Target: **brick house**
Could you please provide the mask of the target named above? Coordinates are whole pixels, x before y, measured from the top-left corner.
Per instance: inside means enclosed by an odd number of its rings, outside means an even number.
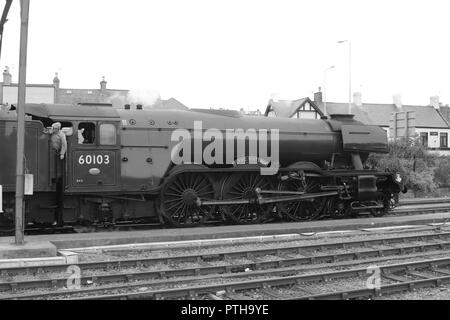
[[[351,105],[351,113],[355,115],[355,119],[366,124],[381,126],[386,131],[388,138],[390,138],[389,127],[389,123],[392,113],[396,112],[415,111],[415,133],[420,137],[422,144],[431,150],[434,150],[440,154],[450,155],[449,141],[450,131],[450,119],[444,115],[449,114],[448,110],[448,106],[443,106],[439,101],[439,97],[434,96],[430,98],[430,103],[427,105],[406,105],[402,104],[400,95],[393,95],[393,103],[389,104],[371,103],[362,103],[362,96],[360,92],[353,93],[353,101]],[[346,114],[348,111],[348,103],[325,102],[326,104],[322,101],[322,92],[319,91],[314,94],[315,105],[325,113],[325,104],[327,114],[337,114],[341,113]]]
[[[92,103],[111,103],[111,98],[116,97],[121,97],[126,98],[130,90],[114,89],[110,89],[106,87],[107,83],[103,76],[100,82],[100,88],[96,89],[90,89],[60,88],[60,81],[56,72],[53,82],[53,86],[55,89],[55,97],[54,99],[55,103],[64,104]]]
[[[415,111],[415,133],[420,137],[422,144],[431,150],[433,150],[440,154],[450,155],[449,141],[450,131],[450,109],[448,105],[444,106],[439,101],[439,97],[434,96],[430,98],[430,103],[427,105],[406,105],[402,104],[400,95],[395,95],[392,104],[368,103],[363,103],[361,93],[357,92],[353,94],[353,101],[351,104],[351,113],[355,115],[355,119],[369,125],[377,125],[384,128],[389,139],[389,125],[392,113],[398,112]],[[324,102],[322,98],[322,93],[319,88],[318,92],[314,93],[314,101],[308,98],[304,98],[296,100],[270,100],[265,112],[265,116],[269,116],[310,119],[320,119],[322,116],[332,114],[348,114],[349,103]]]
[[[56,73],[52,84],[26,84],[26,103],[72,104],[88,103],[96,104],[100,103],[105,104],[109,104],[115,107],[122,107],[129,99],[130,90],[118,89],[110,89],[106,87],[107,83],[104,77],[101,79],[99,88],[93,89],[65,88],[60,88],[60,80],[57,73]],[[3,82],[0,83],[0,105],[9,109],[11,105],[17,105],[18,89],[18,83],[12,83],[12,77],[7,66],[3,73]],[[186,106],[174,98],[166,100],[159,99],[150,106],[153,108],[178,109],[187,109]],[[144,102],[136,101],[136,104]]]

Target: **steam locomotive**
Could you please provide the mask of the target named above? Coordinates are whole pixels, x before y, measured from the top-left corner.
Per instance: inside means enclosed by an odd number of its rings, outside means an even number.
[[[154,222],[176,226],[196,226],[212,221],[228,221],[241,224],[278,220],[301,221],[317,219],[324,216],[345,217],[364,212],[379,216],[391,209],[394,198],[402,189],[394,174],[365,169],[364,164],[370,152],[388,152],[386,133],[382,128],[363,124],[354,120],[352,115],[333,115],[319,119],[298,119],[246,116],[234,111],[197,109],[175,110],[115,109],[109,106],[79,105],[26,104],[25,173],[33,175],[33,193],[25,197],[25,226],[72,225],[113,226]],[[3,187],[3,211],[0,215],[0,227],[12,226],[14,222],[16,143],[17,116],[15,111],[0,111],[0,183]],[[51,145],[49,128],[56,122],[60,122],[67,139],[67,151],[62,161]]]

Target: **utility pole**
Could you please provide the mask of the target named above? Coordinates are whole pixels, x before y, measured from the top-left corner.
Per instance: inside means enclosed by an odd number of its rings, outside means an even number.
[[[340,44],[344,43],[348,43],[348,83],[349,81],[348,88],[348,114],[351,114],[351,110],[352,88],[352,70],[351,65],[352,59],[352,55],[351,40],[342,40],[337,42]]]
[[[29,0],[20,0],[21,16],[20,45],[18,94],[17,117],[17,145],[16,168],[16,191],[15,214],[15,245],[24,245],[24,172],[24,162],[25,128],[25,108],[26,86],[26,74],[27,52],[28,29],[29,7]]]
[[[349,63],[348,61],[349,68],[349,72],[348,70],[349,76],[349,87],[348,98],[349,102],[348,109],[348,114],[351,114],[351,107],[352,101],[351,103],[352,97],[352,68],[351,64],[352,60],[352,54],[351,41],[350,39],[348,43],[349,47]]]
[[[327,71],[328,71],[335,68],[335,66],[330,66],[324,70],[323,81],[323,98],[324,114],[326,117],[327,113],[327,107],[326,102],[327,98],[326,93],[326,77]]]
[[[5,6],[0,20],[0,55],[1,57],[1,53],[3,38],[4,24],[8,21],[7,18],[9,10],[11,6],[12,0],[6,0]]]

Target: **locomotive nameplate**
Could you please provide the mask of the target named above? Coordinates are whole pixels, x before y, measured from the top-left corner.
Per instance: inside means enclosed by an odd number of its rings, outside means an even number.
[[[96,151],[92,150],[73,151],[73,170],[72,185],[75,187],[82,187],[86,186],[93,187],[111,186],[116,184],[116,172],[115,155],[114,151],[104,150],[100,150]]]

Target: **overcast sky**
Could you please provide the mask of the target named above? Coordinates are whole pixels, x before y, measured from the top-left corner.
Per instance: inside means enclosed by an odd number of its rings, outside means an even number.
[[[348,101],[348,43],[337,44],[337,40],[352,39],[352,91],[361,91],[363,102],[391,103],[393,94],[400,93],[404,104],[427,104],[431,95],[439,95],[443,103],[450,103],[450,28],[448,0],[399,1],[346,1],[324,0],[320,1],[180,0],[31,0],[30,9],[27,83],[51,83],[55,72],[59,73],[62,88],[97,88],[102,75],[106,77],[108,88],[142,90],[160,93],[162,98],[175,97],[189,107],[211,107],[265,109],[268,99],[274,94],[282,99],[293,99],[309,96],[323,84],[324,70],[333,64],[336,68],[327,72],[326,90],[329,101]],[[20,26],[19,0],[14,0],[5,29],[0,66],[11,66],[14,82],[17,82]]]

